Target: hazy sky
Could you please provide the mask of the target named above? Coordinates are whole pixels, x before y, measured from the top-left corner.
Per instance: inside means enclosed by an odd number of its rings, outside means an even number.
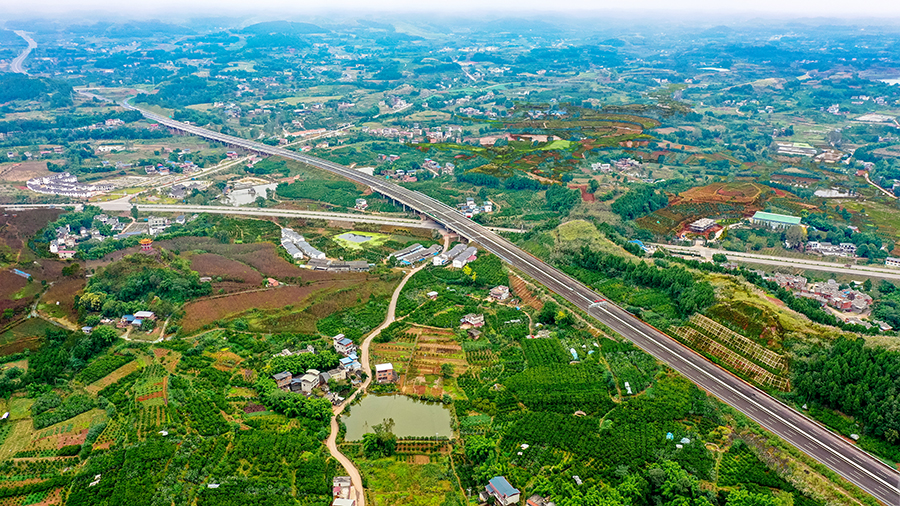
[[[721,15],[730,12],[799,16],[810,18],[833,16],[876,19],[900,18],[900,2],[893,0],[858,0],[850,2],[843,0],[759,0],[739,2],[730,2],[719,0],[590,0],[337,0],[110,0],[35,0],[27,2],[7,2],[0,16],[75,12],[107,12],[130,16],[156,15],[164,17],[203,13],[209,15],[262,13],[268,16],[279,13],[294,16],[305,13],[320,15],[327,11],[383,12],[388,11],[439,11],[463,13],[474,15],[487,11],[502,12],[512,15],[526,15],[530,13],[622,10],[637,11],[690,11]]]

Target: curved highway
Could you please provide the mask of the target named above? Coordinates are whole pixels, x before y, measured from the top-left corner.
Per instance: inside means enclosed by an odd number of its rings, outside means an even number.
[[[31,51],[37,47],[37,43],[21,29],[14,32],[26,41],[28,45],[25,50],[11,62],[10,69],[11,72],[22,74],[27,74],[23,66],[25,60],[31,52]]]
[[[757,388],[741,380],[617,306],[608,302],[596,303],[602,296],[559,270],[530,255],[486,228],[466,218],[452,208],[426,195],[332,162],[292,151],[222,134],[192,125],[188,125],[132,106],[124,102],[122,106],[141,112],[146,117],[170,128],[262,154],[276,155],[306,163],[370,186],[374,191],[423,213],[499,257],[566,299],[633,343],[685,376],[710,393],[727,403],[886,504],[900,506],[900,474],[894,469]]]

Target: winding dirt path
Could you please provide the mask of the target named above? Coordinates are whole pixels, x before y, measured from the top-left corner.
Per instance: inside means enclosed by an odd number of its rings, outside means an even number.
[[[338,460],[350,476],[354,491],[357,506],[365,506],[365,495],[362,483],[361,475],[351,460],[344,455],[338,450],[336,440],[339,430],[338,417],[344,410],[360,393],[365,391],[372,379],[370,373],[369,348],[373,339],[377,336],[395,320],[395,312],[397,303],[402,290],[406,283],[413,275],[431,263],[427,259],[424,263],[406,274],[393,293],[384,322],[367,336],[361,346],[361,363],[367,374],[367,378],[360,387],[344,401],[333,408],[333,416],[331,420],[331,431],[326,443],[328,450],[333,457]]]

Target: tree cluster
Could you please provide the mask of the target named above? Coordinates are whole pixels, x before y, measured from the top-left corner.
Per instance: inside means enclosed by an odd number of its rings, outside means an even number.
[[[632,220],[640,217],[667,206],[669,202],[665,192],[656,190],[650,186],[638,186],[617,199],[611,206],[611,210],[626,220]]]
[[[805,401],[812,401],[853,416],[864,425],[863,432],[883,438],[892,444],[900,443],[900,387],[900,353],[878,348],[866,347],[863,339],[852,340],[841,337],[829,348],[806,359],[795,362],[794,371],[794,384],[796,394]]]
[[[687,270],[678,266],[661,268],[642,262],[632,262],[620,256],[591,250],[586,246],[571,259],[575,265],[601,274],[610,278],[619,278],[627,283],[661,290],[668,294],[682,315],[686,316],[703,310],[715,303],[715,293],[713,288],[707,281],[699,281]]]

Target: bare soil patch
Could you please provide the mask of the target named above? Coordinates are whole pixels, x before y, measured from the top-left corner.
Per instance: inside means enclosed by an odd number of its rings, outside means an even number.
[[[223,289],[227,292],[246,290],[261,286],[263,278],[260,273],[243,263],[212,253],[205,253],[191,256],[191,268],[196,271],[202,276],[207,276],[215,278],[222,278],[222,282],[214,281],[215,290]]]
[[[41,303],[55,306],[57,301],[60,304],[56,306],[57,312],[54,316],[58,316],[58,313],[62,313],[71,321],[77,321],[77,311],[75,307],[75,295],[79,294],[86,287],[86,280],[83,278],[65,278],[55,282],[47,291],[41,299]]]
[[[54,175],[47,169],[47,161],[24,161],[26,162],[5,163],[0,165],[0,181],[26,181],[33,178]],[[66,160],[59,159],[50,161],[56,164],[63,164]]]

